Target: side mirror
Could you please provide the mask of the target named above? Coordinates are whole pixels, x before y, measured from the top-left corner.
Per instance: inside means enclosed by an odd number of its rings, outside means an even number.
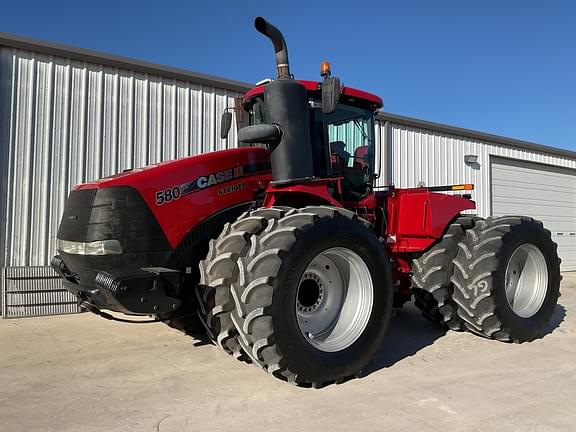
[[[337,104],[339,100],[341,91],[340,84],[340,80],[335,77],[331,77],[327,76],[324,79],[321,86],[322,90],[322,112],[325,114],[329,114],[334,112]]]
[[[238,131],[238,141],[246,143],[271,143],[271,144],[280,140],[282,134],[279,126],[272,124],[262,124],[258,125],[253,125],[244,127]]]
[[[222,114],[221,121],[221,128],[220,135],[222,139],[226,139],[230,130],[232,122],[232,114],[230,111],[226,111]]]

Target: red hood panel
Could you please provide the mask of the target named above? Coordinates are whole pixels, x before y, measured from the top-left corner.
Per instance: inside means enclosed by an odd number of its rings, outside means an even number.
[[[92,189],[102,187],[121,186],[137,186],[149,181],[151,177],[155,183],[159,177],[168,176],[170,179],[181,178],[185,171],[188,179],[191,168],[199,173],[217,168],[224,168],[224,165],[237,164],[249,162],[264,162],[269,161],[269,151],[259,148],[250,148],[246,147],[219,151],[162,162],[144,167],[123,172],[94,181],[76,185],[73,189]]]
[[[265,189],[271,178],[269,152],[261,148],[239,148],[203,154],[161,163],[129,171],[95,181],[75,186],[77,190],[125,186],[131,186],[140,193],[160,224],[174,249],[190,230],[203,220],[226,208],[254,199],[254,194],[257,190]]]

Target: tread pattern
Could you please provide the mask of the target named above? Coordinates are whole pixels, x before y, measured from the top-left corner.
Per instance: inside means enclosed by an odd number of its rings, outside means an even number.
[[[502,341],[519,343],[532,340],[542,335],[536,334],[522,339],[515,335],[512,329],[504,326],[499,316],[494,296],[495,285],[494,274],[499,267],[500,261],[499,254],[501,249],[506,243],[506,235],[520,225],[531,224],[536,229],[543,230],[552,242],[550,232],[544,228],[541,222],[529,217],[519,216],[504,216],[477,221],[476,226],[466,232],[466,236],[458,245],[459,250],[454,262],[455,270],[452,279],[455,288],[453,298],[457,306],[457,313],[464,322],[467,329],[482,336]]]
[[[454,287],[451,279],[454,268],[454,260],[458,251],[458,243],[465,238],[466,230],[472,229],[479,218],[472,216],[462,216],[450,225],[441,240],[417,259],[413,260],[412,271],[412,289],[415,300],[415,304],[426,318],[437,323],[443,328],[458,331],[465,330],[464,322],[457,316],[457,307],[452,298]]]
[[[274,330],[271,313],[272,298],[275,284],[275,280],[282,263],[282,256],[291,248],[300,232],[320,218],[344,217],[360,221],[367,227],[372,227],[369,222],[357,217],[355,213],[345,209],[319,206],[311,206],[298,209],[279,209],[283,216],[269,219],[266,229],[258,235],[252,235],[249,252],[244,256],[238,257],[239,278],[230,286],[235,305],[232,315],[232,321],[239,335],[238,342],[254,363],[276,377],[295,385],[319,387],[330,383],[324,382],[311,382],[291,371],[285,361],[282,353],[275,342]]]
[[[264,230],[270,218],[278,218],[283,214],[281,210],[262,208],[249,212],[245,212],[233,223],[227,223],[219,237],[210,241],[209,250],[206,259],[200,262],[200,283],[196,288],[196,294],[199,305],[198,315],[210,339],[227,353],[242,361],[250,362],[250,357],[245,354],[237,340],[238,334],[231,320],[231,313],[235,306],[230,290],[231,283],[237,280],[239,272],[237,264],[238,260],[249,252],[251,236],[258,234]]]

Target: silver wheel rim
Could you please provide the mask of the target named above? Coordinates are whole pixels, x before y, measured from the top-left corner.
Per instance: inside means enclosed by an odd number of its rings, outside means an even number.
[[[368,323],[371,314],[373,303],[373,281],[368,267],[358,254],[346,248],[336,247],[324,251],[313,258],[300,278],[296,304],[296,310],[298,325],[300,330],[309,343],[319,350],[327,352],[335,352],[343,350],[353,344],[363,333]]]
[[[545,258],[541,251],[533,244],[526,243],[518,247],[511,256],[508,262],[505,275],[505,281],[506,297],[509,304],[513,311],[519,316],[523,318],[529,318],[538,312],[544,302],[546,296],[548,285],[548,271]]]

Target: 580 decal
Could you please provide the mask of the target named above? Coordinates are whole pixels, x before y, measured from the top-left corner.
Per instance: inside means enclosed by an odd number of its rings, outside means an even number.
[[[158,191],[155,194],[155,202],[158,206],[172,202],[190,194],[204,190],[225,183],[259,173],[270,172],[270,162],[254,163],[213,172],[198,176],[193,180],[183,184]],[[247,187],[247,183],[238,183],[238,184],[227,186],[217,190],[218,196],[239,191]]]
[[[156,192],[155,197],[156,205],[161,205],[179,199],[182,195],[181,190],[179,185],[174,187],[170,188],[159,191]]]

